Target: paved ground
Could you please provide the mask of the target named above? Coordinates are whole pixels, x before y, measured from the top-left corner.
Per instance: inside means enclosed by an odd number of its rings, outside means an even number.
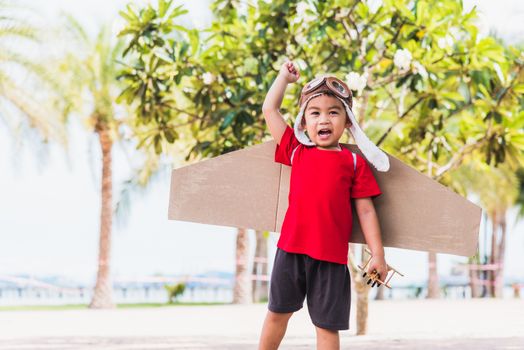
[[[43,349],[47,350],[86,349],[121,350],[126,349],[256,349],[259,334],[266,312],[266,304],[244,306],[236,305],[214,306],[186,306],[163,308],[106,310],[24,311],[0,312],[0,349]],[[350,330],[340,332],[342,349],[524,349],[524,300],[507,299],[503,300],[456,300],[372,301],[369,308],[368,336],[355,336],[355,308],[353,304]],[[291,318],[281,349],[315,349],[315,332],[305,306]]]
[[[39,338],[7,341],[2,344],[2,349],[54,349],[67,350],[102,349],[106,350],[137,349],[152,349],[156,350],[175,349],[224,349],[228,350],[257,349],[257,344],[251,340],[244,341],[220,339],[217,343],[210,340],[197,340],[193,338],[186,339],[174,338],[76,338],[72,339],[62,338]],[[523,349],[524,345],[524,338],[474,338],[470,339],[453,339],[429,340],[405,339],[387,340],[379,342],[367,340],[352,340],[341,344],[342,349],[371,350],[386,349],[418,350],[423,349],[454,350]],[[315,349],[314,340],[303,340],[291,338],[282,343],[281,349]]]

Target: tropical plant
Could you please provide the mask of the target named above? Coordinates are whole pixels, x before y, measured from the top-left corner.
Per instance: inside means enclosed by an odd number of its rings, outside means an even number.
[[[28,142],[34,142],[36,150],[43,151],[42,146],[52,141],[67,147],[67,136],[63,121],[63,115],[50,102],[49,95],[58,91],[55,77],[49,73],[44,57],[34,58],[30,52],[45,52],[43,48],[49,32],[42,28],[37,27],[30,21],[38,15],[30,9],[10,1],[0,1],[0,120],[4,125],[12,138],[18,145]],[[19,45],[12,45],[15,41]],[[25,46],[25,50],[19,49]]]
[[[78,116],[88,132],[93,133],[100,147],[101,155],[101,169],[100,186],[101,196],[100,227],[97,277],[90,308],[113,308],[115,305],[112,299],[111,260],[112,227],[113,219],[113,180],[112,176],[113,166],[112,151],[115,143],[121,140],[125,129],[132,130],[132,126],[128,120],[124,109],[118,110],[115,101],[119,91],[118,83],[116,79],[117,72],[120,67],[117,62],[118,57],[122,54],[123,42],[112,38],[109,26],[103,26],[98,33],[95,38],[91,38],[85,29],[72,16],[64,15],[62,24],[64,29],[62,38],[70,43],[66,52],[54,64],[57,76],[60,76],[60,84],[64,92],[68,115]]]
[[[184,292],[186,288],[186,284],[184,283],[177,283],[179,284],[172,285],[168,285],[168,284],[164,285],[164,287],[168,295],[168,302],[169,304],[173,304]]]
[[[123,92],[131,102],[138,101],[137,116],[151,127],[152,146],[161,151],[157,144],[176,142],[178,122],[190,126],[196,143],[186,158],[215,156],[264,141],[268,135],[260,112],[263,99],[284,59],[293,59],[301,67],[303,83],[318,74],[329,72],[347,80],[354,93],[354,111],[367,134],[387,151],[431,177],[447,185],[451,183],[449,171],[457,168],[471,157],[480,158],[488,164],[520,163],[524,144],[519,107],[522,103],[522,52],[512,47],[506,49],[492,37],[479,37],[475,22],[476,10],[465,12],[460,0],[430,1],[366,1],[352,0],[244,2],[237,0],[215,0],[211,7],[216,17],[202,39],[194,32],[182,27],[174,21],[183,10],[179,6],[171,10],[171,1],[159,0],[157,8],[150,5],[139,11],[129,8],[122,14],[129,22],[122,35],[132,35],[128,50],[139,55],[138,65],[131,58],[125,76],[128,89]],[[283,100],[282,112],[288,119],[296,115],[299,85],[293,85]],[[428,297],[438,297],[439,287],[435,254],[429,254]],[[356,333],[364,335],[367,312],[362,312]],[[358,308],[365,309],[367,298],[359,298]],[[369,289],[356,288],[366,294]],[[357,278],[355,283],[365,283]]]

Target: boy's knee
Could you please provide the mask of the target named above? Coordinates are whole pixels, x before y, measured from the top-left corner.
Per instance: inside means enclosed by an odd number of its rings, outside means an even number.
[[[277,322],[286,323],[290,318],[293,314],[293,312],[285,313],[279,313],[268,310],[268,316],[267,314],[268,320],[270,320],[272,322]]]
[[[339,330],[331,329],[326,328],[317,326],[315,325],[316,330],[318,335],[327,336],[338,336],[339,334]]]
[[[315,327],[317,331],[317,337],[319,338],[330,339],[334,339],[338,338],[339,335],[338,330],[334,329],[330,329],[322,327],[316,326],[315,324]]]

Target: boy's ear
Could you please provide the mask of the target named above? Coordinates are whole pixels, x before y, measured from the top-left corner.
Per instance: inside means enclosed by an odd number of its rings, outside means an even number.
[[[346,122],[345,127],[348,128],[352,125],[352,123],[349,117],[349,116],[346,115]]]
[[[305,117],[303,117],[299,126],[299,129],[302,131],[306,129],[306,126]]]

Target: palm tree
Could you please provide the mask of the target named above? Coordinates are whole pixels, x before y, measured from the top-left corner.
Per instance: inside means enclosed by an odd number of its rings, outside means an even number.
[[[357,266],[356,259],[354,252],[360,246],[361,254],[361,261],[360,266],[363,266],[366,259],[365,252],[366,245],[359,245],[351,243],[349,244],[348,259],[348,266],[351,272],[352,281],[352,285],[354,288],[357,299],[356,304],[357,308],[356,313],[357,326],[356,335],[365,335],[367,332],[368,309],[369,301],[369,292],[370,288],[367,284],[367,279],[364,278]]]
[[[521,219],[524,218],[524,168],[520,166],[516,173],[519,183],[519,193],[518,197],[516,201],[516,204],[519,209],[517,216],[517,219]]]
[[[461,188],[465,193],[470,192],[477,194],[479,198],[480,204],[484,209],[491,222],[491,244],[488,252],[488,246],[484,253],[487,257],[489,251],[489,263],[499,267],[490,272],[489,276],[490,284],[489,292],[492,297],[502,297],[505,248],[507,230],[506,213],[511,207],[517,203],[520,187],[519,180],[515,171],[509,164],[503,164],[496,167],[491,167],[477,160],[468,163],[455,171],[452,175],[453,180],[457,188]],[[473,282],[472,285],[472,292],[474,296],[480,296]],[[479,277],[476,271],[470,271],[470,276],[478,280]]]
[[[248,267],[249,245],[248,233],[246,229],[240,228],[237,229],[236,252],[236,264],[235,283],[233,291],[233,304],[248,304],[252,303],[251,286],[251,280]]]
[[[63,145],[67,144],[66,134],[61,116],[44,95],[56,90],[50,88],[56,85],[55,79],[49,73],[43,60],[35,60],[29,55],[31,50],[19,51],[20,47],[30,48],[37,52],[42,52],[40,45],[44,39],[47,32],[44,28],[37,28],[30,24],[27,16],[33,14],[29,9],[14,5],[10,2],[2,1],[0,7],[0,120],[7,128],[16,141],[22,142],[21,134],[30,133],[23,141],[41,140],[44,145],[51,141],[58,142]],[[13,45],[16,41],[17,45]]]
[[[111,32],[108,26],[103,26],[93,40],[73,17],[65,15],[66,36],[69,44],[68,51],[57,65],[70,106],[70,110],[84,116],[83,121],[89,132],[94,133],[100,146],[102,159],[101,170],[101,200],[98,269],[93,296],[89,308],[113,308],[111,273],[111,241],[113,213],[112,149],[114,145],[120,138],[119,132],[125,124],[125,119],[118,114],[115,102],[119,89],[116,78],[120,66],[117,61],[123,49],[123,41],[112,42]]]
[[[267,231],[260,231],[256,230],[255,233],[256,240],[255,257],[252,270],[252,275],[260,278],[262,276],[267,276],[268,272],[268,260],[267,247],[269,232]],[[268,299],[268,281],[263,279],[261,280],[257,279],[252,281],[252,298],[254,302],[264,301]]]

